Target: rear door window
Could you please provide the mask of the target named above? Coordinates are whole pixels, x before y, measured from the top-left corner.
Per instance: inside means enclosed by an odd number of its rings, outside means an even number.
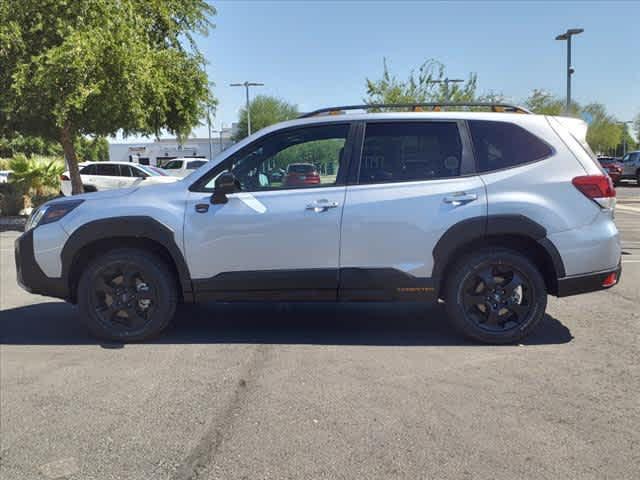
[[[202,160],[197,160],[195,161],[189,161],[186,168],[188,169],[192,169],[194,170],[200,167],[206,163],[208,163],[206,161]]]
[[[462,145],[457,124],[453,122],[391,122],[387,123],[367,123],[359,175],[359,184],[365,184],[429,180],[454,177],[459,176],[462,156]]]
[[[98,164],[96,165],[97,169],[97,175],[106,176],[119,176],[118,165],[114,164]]]
[[[474,121],[469,122],[470,129],[477,161],[477,167],[480,172],[485,172],[507,168],[547,158],[553,154],[552,148],[540,139],[520,126],[511,123],[494,121]]]

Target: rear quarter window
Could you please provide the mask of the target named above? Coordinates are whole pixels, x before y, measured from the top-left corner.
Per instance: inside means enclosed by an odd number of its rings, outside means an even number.
[[[536,136],[519,126],[511,123],[492,121],[470,121],[469,126],[473,142],[478,171],[485,172],[513,167],[547,158],[553,154],[553,149],[546,143]]]

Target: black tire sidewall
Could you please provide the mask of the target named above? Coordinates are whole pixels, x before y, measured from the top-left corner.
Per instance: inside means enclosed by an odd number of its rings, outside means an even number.
[[[146,340],[156,336],[166,328],[174,315],[177,302],[177,292],[175,279],[165,262],[160,258],[150,253],[135,249],[117,249],[102,255],[92,261],[81,276],[78,287],[78,305],[81,316],[85,321],[91,334],[101,339],[123,342],[132,342]],[[134,332],[128,332],[121,330],[111,329],[101,321],[92,307],[93,283],[99,271],[109,264],[123,261],[139,265],[146,275],[150,275],[149,281],[153,283],[158,293],[157,305],[148,323],[141,329]]]
[[[485,343],[500,344],[513,343],[527,336],[540,322],[545,314],[547,302],[547,293],[544,279],[535,265],[523,255],[509,249],[492,249],[482,251],[466,256],[456,263],[446,285],[446,303],[447,311],[452,322],[456,328],[468,337]],[[468,319],[462,303],[463,286],[469,275],[479,267],[488,262],[499,263],[512,266],[526,276],[532,291],[532,310],[526,321],[516,328],[503,332],[490,332],[481,328]]]

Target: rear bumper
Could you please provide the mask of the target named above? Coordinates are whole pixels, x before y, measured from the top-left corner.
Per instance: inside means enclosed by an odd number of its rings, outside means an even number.
[[[52,278],[45,275],[36,261],[34,253],[33,230],[29,230],[16,239],[15,244],[15,258],[18,284],[25,290],[31,293],[65,299],[69,298],[69,290],[66,282],[61,278]]]
[[[598,272],[582,275],[577,275],[558,279],[558,297],[563,297],[607,289],[617,285],[620,281],[622,271],[620,263],[616,268]],[[604,280],[613,273],[616,273],[616,282],[611,285],[603,286]]]

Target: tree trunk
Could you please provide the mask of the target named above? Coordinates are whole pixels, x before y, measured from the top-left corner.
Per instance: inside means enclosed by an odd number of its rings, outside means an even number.
[[[63,149],[70,175],[70,178],[72,186],[72,195],[80,194],[84,192],[83,186],[79,171],[78,162],[75,150],[71,128],[69,124],[65,124],[60,133],[60,139]]]

